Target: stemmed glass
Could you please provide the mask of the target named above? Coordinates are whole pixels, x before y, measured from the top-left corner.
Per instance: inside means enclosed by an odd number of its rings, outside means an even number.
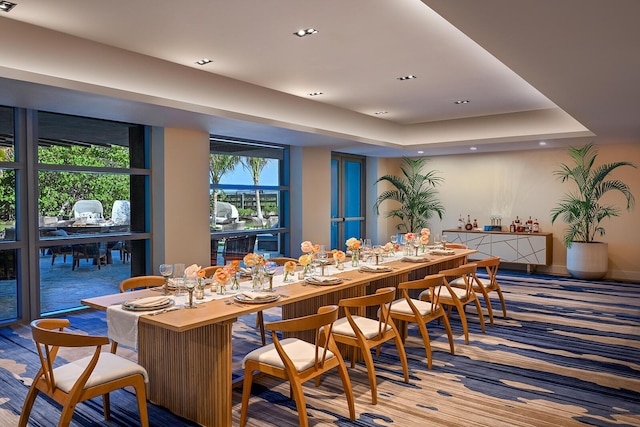
[[[437,233],[434,237],[434,244],[436,248],[439,248],[441,244],[441,236],[438,234]]]
[[[163,288],[163,295],[169,295],[170,293],[168,289],[168,283],[169,279],[173,273],[173,265],[171,264],[161,264],[159,268],[160,273],[162,277],[164,277],[165,282]]]
[[[196,281],[197,280],[191,279],[186,279],[185,282],[185,286],[188,292],[189,296],[189,300],[188,304],[185,308],[193,309],[198,307],[193,303],[193,293],[195,289]]]
[[[419,236],[417,236],[412,240],[412,244],[415,250],[415,256],[418,256],[418,252],[421,244]]]
[[[442,248],[443,250],[446,249],[447,237],[447,236],[443,234],[441,238]]]
[[[390,242],[395,245],[397,242],[397,234],[394,234],[390,236]]]
[[[319,249],[317,253],[317,258],[321,268],[321,275],[324,276],[324,272],[325,266],[328,262],[328,254],[326,250],[324,245],[320,245]]]
[[[266,262],[264,266],[264,271],[269,280],[269,287],[268,291],[272,292],[274,290],[273,287],[273,278],[277,270],[277,264],[274,262]]]
[[[180,296],[182,293],[182,286],[184,282],[184,277],[185,263],[176,263],[173,267],[173,275],[176,289],[174,293],[175,296]]]

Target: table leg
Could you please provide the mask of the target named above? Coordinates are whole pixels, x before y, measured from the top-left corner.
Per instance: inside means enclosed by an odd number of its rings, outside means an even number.
[[[149,372],[149,400],[168,409],[177,414],[205,426],[230,426],[232,421],[232,330],[233,321],[213,324],[181,332],[176,332],[139,322],[139,362]]]

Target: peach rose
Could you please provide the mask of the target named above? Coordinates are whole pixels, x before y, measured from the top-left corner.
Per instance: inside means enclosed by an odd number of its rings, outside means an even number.
[[[299,257],[298,261],[300,265],[305,266],[309,265],[312,261],[312,257],[310,255],[306,254]]]
[[[428,244],[429,240],[429,236],[427,233],[426,235],[422,235],[420,236],[420,240],[421,244]]]
[[[415,234],[413,233],[406,233],[405,237],[408,242],[410,242],[414,240],[415,236]]]
[[[229,273],[226,269],[222,268],[223,269],[218,269],[214,274],[214,280],[219,284],[225,284],[229,281],[231,277]]]
[[[309,241],[305,241],[301,243],[301,251],[305,253],[309,253],[314,251],[314,245]]]
[[[292,261],[288,261],[284,264],[284,268],[285,272],[289,272],[290,273],[295,271],[297,264],[296,262]]]
[[[430,234],[430,229],[428,228],[422,228],[421,233],[421,235],[425,235],[429,236]]]
[[[337,260],[338,261],[342,262],[346,259],[346,255],[345,252],[339,250],[334,253],[333,258]]]

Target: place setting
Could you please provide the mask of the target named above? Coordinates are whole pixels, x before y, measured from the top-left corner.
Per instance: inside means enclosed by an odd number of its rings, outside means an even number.
[[[304,278],[304,283],[313,285],[322,286],[336,285],[342,283],[343,279],[339,277],[333,276],[309,276]]]
[[[359,269],[360,272],[371,273],[376,273],[389,272],[393,271],[393,268],[389,266],[381,265],[372,265],[364,264],[366,265],[361,265]]]

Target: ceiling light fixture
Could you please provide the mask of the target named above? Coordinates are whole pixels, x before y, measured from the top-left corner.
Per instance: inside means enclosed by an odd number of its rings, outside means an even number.
[[[470,148],[471,151],[476,151],[477,149],[477,147],[473,146],[471,147]]]
[[[539,146],[545,146],[548,144],[544,141],[540,141],[539,144]]]
[[[212,62],[212,60],[205,58],[197,61],[196,60],[196,64],[201,65],[205,65]]]
[[[471,101],[467,100],[458,100],[453,102],[455,103],[453,104],[459,105],[463,104],[467,104]]]
[[[377,115],[381,115],[388,114],[388,112],[386,111],[378,111],[373,114]]]
[[[16,6],[16,3],[14,3],[7,1],[0,1],[0,10],[6,12],[8,12]]]
[[[312,96],[316,96],[321,95],[324,93],[322,92],[312,92],[307,95]]]
[[[415,79],[418,78],[414,75],[409,75],[405,76],[399,77],[397,79],[402,81],[407,80]]]
[[[421,151],[417,151],[418,154],[424,154],[424,151],[420,150]]]
[[[314,34],[318,33],[318,30],[317,30],[313,28],[309,28],[307,29],[301,29],[293,33],[295,35],[299,37],[303,37]]]

